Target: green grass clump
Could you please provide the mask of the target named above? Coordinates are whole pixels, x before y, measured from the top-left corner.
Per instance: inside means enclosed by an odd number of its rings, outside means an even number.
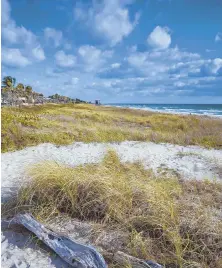
[[[69,144],[76,141],[87,142],[119,142],[128,140],[141,141],[166,142],[184,145],[198,145],[210,148],[221,148],[222,144],[222,120],[196,116],[188,116],[168,114],[162,114],[139,110],[124,109],[120,108],[89,105],[90,104],[47,104],[43,105],[17,108],[2,107],[2,152],[15,150],[45,142],[48,142],[59,145],[64,144]]]
[[[45,162],[34,165],[26,172],[30,182],[20,189],[16,203],[16,208],[33,213],[39,220],[44,221],[62,213],[78,219],[100,223],[104,226],[111,225],[117,230],[121,230],[127,233],[129,237],[125,252],[137,257],[145,259],[153,259],[166,265],[176,265],[180,267],[220,267],[221,257],[222,225],[220,221],[219,211],[221,204],[221,193],[222,187],[221,183],[206,181],[182,181],[175,177],[170,178],[156,177],[150,170],[146,169],[139,163],[121,163],[117,154],[113,151],[109,151],[101,163],[74,167],[59,164],[55,162]]]

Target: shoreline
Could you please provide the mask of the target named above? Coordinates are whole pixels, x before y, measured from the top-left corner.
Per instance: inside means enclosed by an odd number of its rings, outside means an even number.
[[[222,115],[218,115],[206,114],[197,113],[181,112],[171,111],[161,110],[149,108],[145,108],[129,106],[112,105],[108,104],[102,104],[101,106],[109,107],[113,107],[125,109],[129,109],[145,111],[151,112],[159,114],[167,114],[174,115],[191,116],[189,115],[207,118],[218,119],[222,119]]]

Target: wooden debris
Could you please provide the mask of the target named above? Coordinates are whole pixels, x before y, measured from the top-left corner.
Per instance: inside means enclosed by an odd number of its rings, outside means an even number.
[[[64,236],[60,236],[42,225],[29,214],[17,214],[14,219],[17,223],[22,225],[30,231],[32,232],[42,241],[60,256],[64,260],[73,267],[84,268],[106,268],[108,267],[105,262],[101,254],[100,254],[91,246],[87,245],[83,245],[72,240]]]

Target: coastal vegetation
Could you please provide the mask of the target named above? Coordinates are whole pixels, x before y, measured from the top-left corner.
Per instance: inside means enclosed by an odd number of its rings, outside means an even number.
[[[32,104],[41,104],[50,102],[55,103],[86,103],[86,102],[77,98],[75,99],[57,94],[57,93],[46,98],[42,93],[34,92],[32,86],[19,83],[16,86],[16,78],[10,76],[6,76],[2,78],[1,93],[1,103],[2,105],[11,106],[19,106],[27,104],[29,105]]]
[[[20,105],[24,103],[42,103],[43,101],[43,95],[44,94],[33,91],[32,86],[28,85],[25,86],[24,84],[20,83],[19,82],[16,86],[16,78],[14,78],[10,76],[5,76],[2,81],[1,92],[1,98],[2,104],[13,105]]]
[[[63,102],[62,103],[86,103],[86,102],[77,98],[75,99],[65,96],[60,95],[56,93],[56,94],[49,96],[48,99],[50,99],[55,102],[59,103]]]
[[[2,152],[12,151],[46,142],[49,142],[58,145],[70,144],[73,142],[119,142],[128,140],[139,141],[166,142],[174,144],[187,145],[197,145],[209,148],[222,148],[222,120],[214,118],[191,115],[187,116],[183,115],[163,114],[146,111],[113,107],[97,106],[90,104],[55,104],[53,103],[33,106],[11,107],[2,107],[1,115],[2,117]]]
[[[222,225],[220,219],[220,213],[222,184],[218,182],[205,180],[201,181],[183,180],[173,175],[166,177],[162,175],[155,175],[151,170],[145,169],[141,163],[122,163],[115,151],[109,150],[100,164],[89,164],[82,166],[71,167],[54,162],[43,162],[30,167],[26,174],[29,179],[29,183],[20,189],[17,199],[13,199],[13,210],[31,212],[36,218],[45,223],[60,215],[67,215],[72,218],[76,218],[84,222],[90,222],[99,228],[99,234],[106,230],[114,230],[124,235],[124,241],[119,236],[117,246],[122,243],[121,250],[130,255],[143,259],[152,259],[162,264],[166,267],[219,268],[222,264],[221,248],[222,234]],[[111,258],[107,260],[111,267],[116,267]],[[103,252],[106,257],[109,252]],[[112,253],[119,249],[114,248]]]

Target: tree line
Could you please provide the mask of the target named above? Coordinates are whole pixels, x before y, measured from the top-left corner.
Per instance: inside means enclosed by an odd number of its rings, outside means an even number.
[[[25,86],[24,84],[20,83],[19,82],[16,86],[16,78],[10,76],[6,76],[2,78],[1,93],[2,102],[5,103],[3,102],[10,104],[19,104],[22,102],[32,103],[38,100],[41,102],[40,100],[43,99],[43,95],[44,94],[33,91],[32,86],[28,85]]]
[[[78,103],[86,103],[86,102],[77,98],[74,99],[69,97],[60,95],[56,93],[57,94],[52,95],[47,98],[51,98],[49,99],[54,100],[60,102],[64,102],[69,103],[67,102]]]
[[[41,103],[45,102],[64,103],[85,103],[85,101],[78,99],[73,99],[69,97],[60,95],[56,93],[56,94],[52,95],[45,99],[42,93],[38,93],[34,91],[33,90],[32,86],[19,83],[16,86],[16,79],[13,77],[9,76],[5,76],[2,80],[1,91],[1,98],[2,104],[6,104],[13,105],[25,103]]]

